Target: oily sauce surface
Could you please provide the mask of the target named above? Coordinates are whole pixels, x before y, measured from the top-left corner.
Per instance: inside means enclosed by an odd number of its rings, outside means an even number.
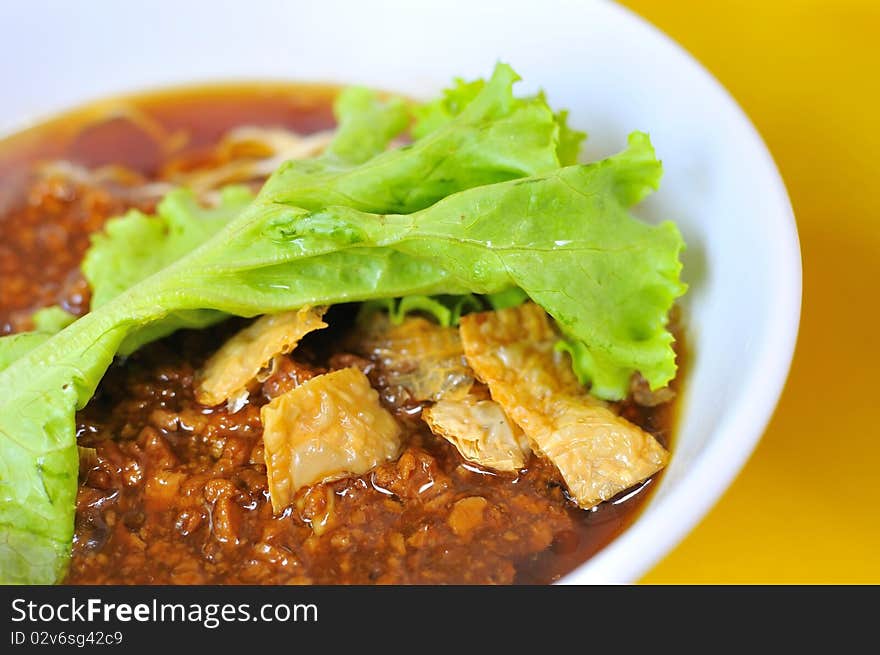
[[[360,365],[381,391],[383,382],[365,361],[340,349],[354,308],[338,306],[329,316],[330,329],[307,338],[237,413],[201,406],[193,398],[193,377],[201,362],[244,322],[234,319],[212,330],[180,332],[112,366],[89,405],[77,415],[78,442],[86,449],[81,465],[73,555],[67,582],[76,584],[497,583],[546,583],[559,578],[603,547],[631,522],[652,486],[652,480],[590,511],[579,510],[566,498],[560,474],[535,456],[517,475],[489,473],[465,462],[447,442],[433,436],[418,417],[419,409],[387,393],[379,395],[405,428],[405,448],[400,458],[365,475],[318,485],[298,494],[295,505],[274,517],[268,495],[259,417],[259,406],[310,376],[337,368]],[[65,175],[38,172],[45,161],[64,159],[88,168],[120,164],[147,184],[171,161],[198,162],[227,130],[240,125],[283,126],[307,133],[332,126],[331,88],[271,84],[204,88],[120,99],[95,105],[0,143],[0,322],[0,335],[30,329],[33,310],[57,303],[78,315],[88,311],[89,289],[77,270],[91,234],[130,206],[150,210],[154,202],[137,197],[115,184],[77,181]],[[622,413],[669,445],[674,402],[647,409],[630,401],[621,407]]]

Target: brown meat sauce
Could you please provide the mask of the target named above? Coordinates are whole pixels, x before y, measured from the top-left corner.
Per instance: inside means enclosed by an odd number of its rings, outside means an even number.
[[[387,386],[368,361],[341,349],[356,308],[342,306],[330,311],[329,329],[309,336],[293,354],[285,357],[240,411],[205,407],[194,401],[193,378],[203,361],[245,322],[235,319],[208,331],[178,333],[112,365],[90,404],[77,415],[78,445],[96,450],[81,465],[74,545],[67,583],[275,584],[300,583],[545,583],[556,579],[596,553],[630,523],[643,503],[653,480],[589,511],[580,510],[567,498],[560,474],[534,455],[519,474],[493,474],[465,462],[448,442],[432,435],[419,417],[419,408]],[[84,111],[0,144],[0,253],[0,334],[29,330],[32,310],[56,303],[79,315],[88,310],[88,288],[77,269],[91,233],[130,206],[152,207],[110,184],[84,184],[32,172],[41,160],[66,158],[85,165],[116,162],[137,173],[136,183],[153,179],[165,165],[210,161],[210,145],[236,125],[284,126],[306,132],[331,127],[330,89],[268,86],[203,89],[127,100],[168,134],[185,134],[173,152],[132,123],[126,126]],[[406,432],[401,457],[361,476],[317,485],[298,493],[293,506],[273,517],[263,457],[260,406],[313,375],[349,366],[362,367]],[[621,413],[669,445],[674,402],[647,408],[630,400],[620,406]]]

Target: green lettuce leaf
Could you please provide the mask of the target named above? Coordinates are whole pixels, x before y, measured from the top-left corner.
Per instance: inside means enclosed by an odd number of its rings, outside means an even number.
[[[386,298],[368,301],[363,303],[359,312],[358,320],[363,321],[377,311],[387,312],[391,323],[395,325],[400,325],[408,314],[417,313],[428,315],[443,327],[458,326],[461,316],[467,313],[486,310],[486,306],[479,296],[472,294],[450,295],[443,294],[435,296],[411,295],[400,298]]]
[[[393,96],[384,101],[375,91],[362,87],[349,87],[341,92],[333,105],[338,128],[324,156],[325,160],[334,160],[343,165],[357,165],[365,162],[386,149],[391,141],[405,130],[409,122],[408,110],[403,99]]]
[[[0,356],[13,360],[0,373],[0,494],[0,584],[48,584],[57,581],[63,574],[70,555],[79,460],[75,437],[75,409],[84,406],[113,357],[125,331],[123,327],[102,322],[100,313],[86,315],[58,334],[28,333],[0,339]]]
[[[136,210],[129,211],[125,216],[109,220],[102,231],[94,234],[81,266],[92,291],[91,309],[99,308],[132,286],[183,257],[211,238],[252,201],[255,195],[246,186],[231,186],[221,189],[218,207],[206,207],[200,204],[194,194],[185,188],[169,192],[159,204],[155,215],[148,215]],[[320,165],[355,166],[385,150],[392,139],[403,131],[407,124],[407,110],[401,98],[390,98],[387,102],[380,100],[376,93],[361,87],[351,87],[341,92],[334,106],[338,128],[331,143],[322,158],[308,161],[307,166]],[[195,317],[185,326],[199,327],[199,319]]]
[[[654,388],[663,385],[675,374],[674,356],[665,323],[670,305],[685,289],[678,279],[681,238],[672,223],[651,226],[635,219],[627,209],[657,185],[661,168],[645,135],[633,134],[626,152],[593,164],[558,168],[558,125],[546,103],[515,101],[510,91],[516,74],[503,65],[458,114],[408,147],[381,152],[359,164],[351,163],[364,155],[355,144],[315,160],[285,164],[271,177],[258,197],[205,241],[182,239],[179,254],[146,278],[119,285],[88,313],[52,337],[31,336],[1,348],[10,352],[0,382],[0,582],[45,583],[63,578],[70,552],[78,464],[74,426],[75,411],[87,403],[114,355],[146,328],[202,312],[248,316],[314,305],[420,296],[443,305],[437,297],[497,294],[516,287],[545,308],[556,320],[571,342],[588,354],[574,359],[579,374],[601,397],[616,398],[625,393],[624,372],[640,371]],[[125,263],[118,261],[95,276],[103,279]],[[424,308],[433,304],[411,299],[408,306]]]
[[[73,322],[77,317],[58,306],[50,306],[36,311],[32,317],[33,322],[35,327],[35,331],[46,333],[56,333]]]
[[[103,230],[92,235],[91,244],[80,266],[92,290],[91,309],[97,309],[139,282],[180,259],[212,237],[253,200],[254,196],[246,187],[233,186],[222,189],[220,205],[215,208],[202,207],[190,191],[182,189],[169,192],[159,204],[155,215],[148,215],[133,209],[124,216],[107,221]]]
[[[51,306],[36,311],[32,317],[35,327],[35,331],[14,334],[0,337],[0,371],[8,367],[11,363],[41,344],[76,320],[76,316],[57,306]]]
[[[482,78],[469,82],[457,77],[452,87],[444,91],[437,100],[415,107],[413,111],[415,122],[411,130],[413,138],[421,138],[436,131],[450,122],[464,111],[484,90],[486,83]],[[577,163],[582,144],[587,135],[583,132],[575,130],[568,125],[568,111],[562,110],[553,116],[556,127],[554,138],[558,163],[563,167]],[[547,106],[546,98],[542,92],[533,97],[513,100],[513,104],[523,107],[533,104],[539,107]]]
[[[451,277],[474,293],[493,293],[515,285],[553,316],[570,343],[575,372],[596,396],[613,401],[625,397],[632,374],[638,370],[654,389],[664,385],[676,375],[671,333],[666,330],[667,314],[675,299],[687,289],[679,280],[682,240],[673,222],[652,226],[633,218],[627,209],[658,186],[661,169],[646,134],[633,133],[626,151],[596,164],[563,168],[547,176],[494,186],[490,209],[474,202],[488,203],[489,187],[454,195],[418,215],[438,217],[437,222],[425,219],[410,229],[410,236],[398,243],[397,249],[443,264]],[[529,207],[553,208],[530,214]],[[455,218],[468,216],[466,226]]]
[[[432,130],[433,134],[409,146],[386,152],[389,143],[405,129],[409,117],[404,101],[395,97],[384,99],[373,91],[357,86],[342,91],[334,106],[339,128],[324,155],[308,160],[286,162],[261,192],[268,201],[307,207],[338,203],[369,211],[415,211],[448,194],[483,184],[542,172],[556,167],[554,115],[541,96],[522,101],[513,96],[513,85],[519,78],[510,67],[499,63],[490,81],[460,82],[446,94],[468,95],[452,105],[454,112]],[[97,308],[140,280],[172,263],[210,238],[246,205],[251,196],[243,187],[224,189],[221,204],[215,209],[202,208],[191,193],[183,189],[170,193],[159,206],[155,217],[135,211],[108,223],[104,232],[96,235],[81,267],[93,290],[92,309]],[[176,312],[126,337],[120,353],[129,354],[143,345],[182,328],[203,328],[224,319],[225,313],[207,310]]]
[[[142,280],[180,259],[212,237],[251,202],[253,195],[247,188],[234,186],[222,189],[220,204],[214,208],[202,207],[190,191],[182,189],[169,192],[159,204],[155,215],[148,215],[136,210],[107,222],[103,231],[94,234],[81,266],[84,275],[92,290],[91,310],[98,309]],[[187,312],[175,312],[129,335],[120,348],[122,354],[128,354],[145,344],[183,328],[201,328],[209,326],[226,317],[223,313],[207,310],[194,310]]]
[[[509,66],[499,63],[490,79],[459,114],[411,144],[381,153],[361,165],[347,168],[325,158],[286,162],[268,181],[261,193],[265,200],[306,209],[338,205],[375,213],[409,213],[427,207],[452,193],[479,186],[542,173],[558,168],[556,149],[558,128],[552,111],[543,99],[520,100],[513,95],[513,85],[519,78]]]
[[[499,63],[490,81],[460,82],[445,95],[460,97],[450,105],[453,111],[432,129],[433,134],[411,146],[386,152],[389,143],[405,129],[409,115],[403,99],[392,97],[385,99],[375,92],[358,86],[343,90],[333,108],[339,124],[333,140],[324,155],[308,160],[286,162],[267,184],[261,196],[275,202],[306,207],[337,202],[368,211],[415,211],[450,193],[482,184],[536,173],[556,167],[553,114],[542,97],[520,100],[513,96],[513,85],[519,78],[510,67]],[[172,192],[159,204],[155,217],[136,211],[108,222],[104,231],[95,235],[81,267],[92,289],[92,309],[98,308],[134,284],[183,257],[214,235],[252,199],[245,187],[224,188],[218,208],[201,207],[192,193],[183,189]],[[119,351],[128,355],[143,345],[182,328],[204,328],[227,317],[222,312],[201,309],[175,312],[127,336]]]
[[[434,101],[416,106],[413,110],[415,122],[411,130],[412,138],[419,139],[437,130],[448,123],[457,116],[482,92],[486,85],[485,80],[479,79],[469,82],[456,77],[452,87],[443,91],[441,97]]]
[[[133,210],[124,216],[108,221],[103,231],[95,234],[82,263],[82,270],[92,290],[91,309],[99,308],[130,287],[181,258],[211,238],[253,200],[253,193],[244,185],[222,188],[219,206],[203,207],[188,189],[173,190],[160,202],[154,216]],[[341,92],[333,107],[338,126],[333,139],[322,157],[309,161],[308,166],[316,165],[343,170],[363,162],[384,151],[392,140],[407,127],[408,111],[402,99],[393,97],[384,100],[375,92],[362,87],[351,87]],[[207,327],[226,318],[226,314],[210,310],[192,310],[172,313],[128,336],[120,347],[120,354],[129,354],[144,345],[183,328],[197,329]]]
[[[512,287],[486,296],[489,303],[494,310],[500,310],[520,305],[529,299],[528,294],[518,287]]]
[[[0,373],[12,363],[50,338],[53,333],[33,331],[0,337]]]
[[[547,310],[571,339],[587,344],[592,359],[578,372],[602,398],[621,398],[627,387],[620,373],[640,371],[654,387],[664,385],[675,373],[670,334],[665,329],[666,315],[674,299],[686,289],[679,281],[681,238],[672,222],[652,226],[632,217],[627,209],[657,186],[661,169],[646,134],[634,133],[626,151],[595,164],[562,168],[540,176],[480,187],[452,195],[426,209],[409,214],[370,214],[344,205],[308,210],[260,197],[217,238],[167,270],[186,282],[186,289],[156,289],[156,296],[166,311],[208,308],[244,316],[301,306],[414,295],[494,294],[517,286]],[[236,288],[246,288],[248,293],[233,293]]]
[[[556,121],[559,127],[557,150],[557,154],[561,165],[566,166],[576,164],[579,160],[579,156],[583,143],[587,137],[586,133],[581,131],[575,130],[568,125],[568,110],[561,110],[556,115]]]

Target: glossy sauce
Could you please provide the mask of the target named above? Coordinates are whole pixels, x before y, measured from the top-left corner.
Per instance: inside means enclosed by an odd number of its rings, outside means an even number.
[[[559,578],[607,544],[633,520],[653,485],[653,479],[588,512],[577,509],[565,495],[561,478],[554,468],[534,456],[518,475],[496,475],[464,462],[450,445],[430,434],[418,417],[419,407],[384,397],[408,434],[402,457],[362,476],[319,485],[300,493],[294,506],[278,517],[271,515],[263,461],[259,406],[308,376],[354,363],[369,371],[368,363],[339,349],[354,313],[351,307],[335,308],[331,329],[306,340],[238,413],[200,406],[192,396],[193,373],[241,322],[236,319],[209,331],[178,333],[111,367],[92,402],[77,417],[79,444],[96,452],[82,465],[70,583],[546,583]],[[153,201],[134,201],[114,185],[86,184],[35,172],[41,162],[64,159],[90,169],[121,164],[145,183],[159,177],[167,166],[197,166],[210,158],[213,145],[234,126],[288,127],[304,133],[332,127],[332,88],[257,84],[180,90],[102,102],[0,142],[0,310],[0,334],[29,329],[32,310],[57,303],[79,315],[88,310],[88,288],[77,271],[90,234],[131,205],[150,211]],[[649,409],[628,401],[620,411],[669,446],[674,402]]]

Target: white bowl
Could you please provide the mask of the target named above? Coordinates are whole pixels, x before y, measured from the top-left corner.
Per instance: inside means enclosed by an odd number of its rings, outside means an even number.
[[[588,156],[597,157],[621,148],[629,130],[648,130],[666,169],[662,189],[641,208],[645,217],[675,219],[687,240],[684,277],[692,286],[684,301],[691,351],[672,462],[644,511],[627,531],[597,555],[562,580],[569,583],[634,582],[691,529],[730,484],[759,439],[774,408],[788,372],[799,321],[801,282],[800,256],[794,219],[782,180],[758,134],[730,96],[694,59],[656,29],[615,4],[583,1],[440,0],[424,2],[304,2],[211,0],[207,2],[91,3],[3,3],[0,13],[0,58],[3,68],[0,132],[20,127],[27,121],[97,97],[173,83],[250,78],[276,78],[364,83],[417,95],[433,94],[454,76],[488,76],[497,58],[511,63],[524,77],[523,90],[545,87],[554,106],[570,108],[575,126],[589,130]]]

